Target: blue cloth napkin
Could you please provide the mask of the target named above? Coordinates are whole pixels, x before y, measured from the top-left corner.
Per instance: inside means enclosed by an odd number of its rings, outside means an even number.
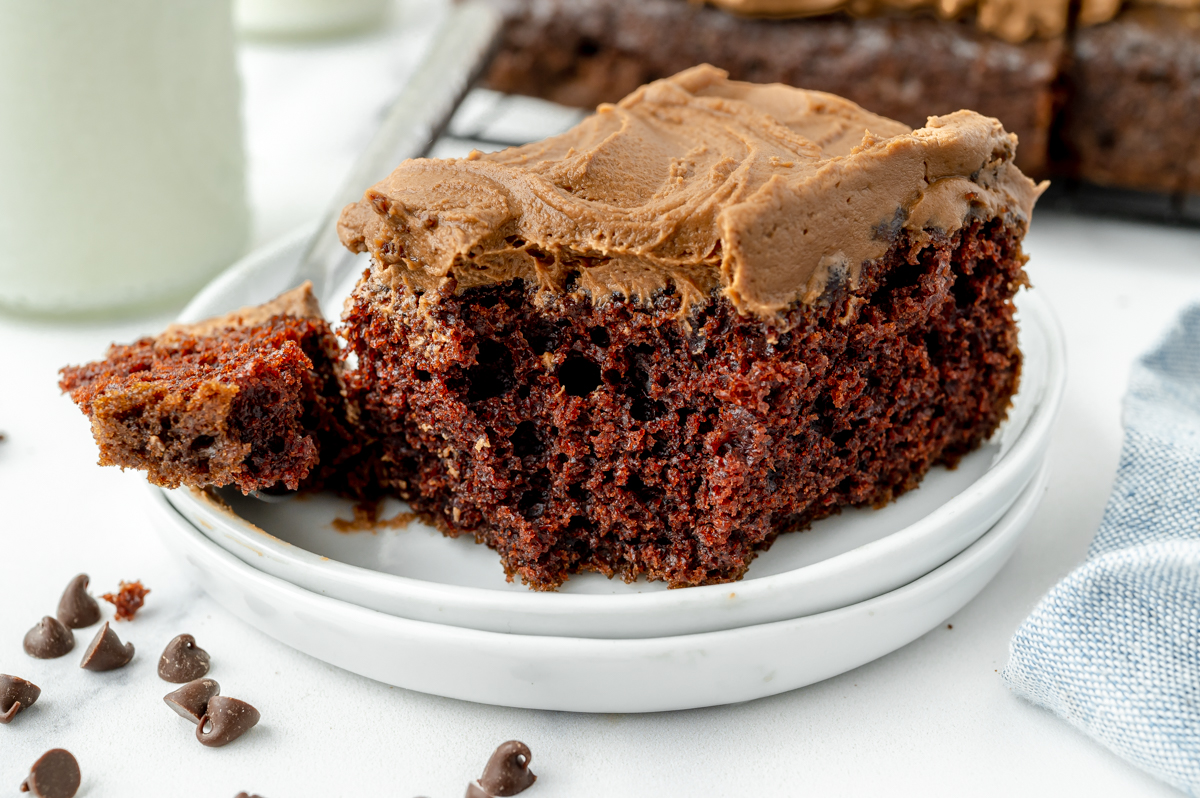
[[[1192,796],[1200,796],[1200,305],[1187,310],[1164,341],[1135,365],[1124,407],[1125,436],[1115,483],[1087,561],[1052,589],[1015,633],[1003,677],[1018,694],[1051,710],[1137,766]]]

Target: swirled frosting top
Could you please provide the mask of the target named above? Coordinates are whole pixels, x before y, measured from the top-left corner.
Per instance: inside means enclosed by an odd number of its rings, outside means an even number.
[[[1074,13],[1074,22],[1085,26],[1098,24],[1112,20],[1125,4],[1127,0],[1079,0],[1077,5],[1073,0],[706,0],[711,4],[733,12],[747,15],[785,17],[817,15],[843,11],[860,17],[893,11],[931,11],[948,20],[974,11],[977,24],[984,31],[1011,42],[1021,42],[1033,37],[1049,38],[1065,32]],[[1136,0],[1135,4],[1200,9],[1200,0]]]
[[[342,242],[353,251],[370,251],[376,262],[376,277],[428,290],[454,279],[458,290],[521,278],[553,291],[564,291],[570,277],[597,302],[615,294],[644,299],[673,284],[689,305],[705,301],[718,286],[741,312],[769,318],[796,302],[816,302],[831,278],[856,283],[861,264],[884,255],[901,229],[920,235],[954,232],[970,219],[1003,216],[1026,226],[1039,189],[1012,164],[1017,140],[995,120],[966,110],[931,119],[919,130],[873,114],[839,97],[814,91],[729,81],[723,71],[704,65],[642,87],[616,105],[606,105],[567,133],[531,145],[459,159],[407,161],[342,212],[338,227]]]

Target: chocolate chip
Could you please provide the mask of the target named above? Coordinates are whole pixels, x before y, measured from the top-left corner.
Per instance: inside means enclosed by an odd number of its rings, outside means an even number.
[[[164,697],[164,702],[182,717],[194,723],[198,723],[205,714],[210,700],[220,692],[219,684],[214,680],[205,678],[195,680],[172,692]]]
[[[182,634],[170,641],[160,658],[158,666],[158,675],[165,681],[181,684],[201,678],[207,674],[210,664],[210,658],[207,652],[197,646],[194,637],[188,634]]]
[[[74,756],[64,749],[52,749],[44,754],[33,764],[29,775],[20,786],[20,792],[29,792],[38,798],[73,798],[80,786],[81,776],[78,764]]]
[[[238,793],[234,798],[262,798],[256,794],[249,794],[243,791]]]
[[[85,574],[79,574],[69,583],[60,600],[56,614],[59,621],[65,626],[72,629],[84,628],[92,625],[99,621],[101,616],[99,604],[87,591],[89,577]]]
[[[132,658],[134,654],[134,647],[132,643],[122,643],[116,633],[112,631],[107,621],[99,631],[86,651],[80,667],[93,671],[108,671],[120,668],[127,664]]]
[[[41,692],[40,688],[28,681],[19,677],[4,674],[0,674],[0,723],[7,724],[21,711],[32,705],[38,698]]]
[[[220,747],[236,739],[258,723],[261,715],[254,707],[243,701],[233,698],[216,695],[209,700],[205,715],[199,721],[196,732],[197,739],[203,744],[210,747]]]
[[[525,790],[535,782],[537,777],[529,768],[532,758],[530,750],[523,742],[513,740],[501,744],[490,758],[481,777],[467,786],[466,798],[498,798],[517,795]]]
[[[73,649],[75,643],[73,633],[56,619],[46,615],[39,623],[27,632],[23,645],[27,654],[40,659],[51,659],[63,656]]]

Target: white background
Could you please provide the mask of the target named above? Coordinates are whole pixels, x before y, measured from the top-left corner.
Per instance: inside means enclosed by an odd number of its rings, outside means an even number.
[[[77,755],[85,777],[80,796],[210,796],[228,798],[243,789],[271,798],[314,796],[460,796],[498,742],[516,737],[530,744],[539,780],[529,798],[631,795],[763,796],[1168,795],[1175,794],[1049,714],[1011,695],[999,677],[1013,630],[1049,586],[1081,561],[1100,518],[1116,465],[1121,440],[1120,403],[1131,361],[1155,341],[1180,307],[1200,299],[1200,231],[1041,213],[1027,241],[1030,277],[1059,312],[1068,342],[1069,385],[1050,455],[1053,472],[1049,492],[1014,558],[985,591],[945,626],[887,657],[823,684],[745,705],[647,716],[590,716],[494,708],[423,695],[371,682],[287,649],[228,615],[177,570],[142,513],[141,476],[98,467],[86,420],[56,388],[58,367],[101,357],[107,344],[158,331],[172,314],[117,323],[55,323],[0,317],[0,490],[0,671],[27,677],[44,688],[40,702],[0,732],[0,793],[15,792],[29,765],[48,747],[66,747]],[[424,6],[409,5],[386,32],[349,42],[246,46],[242,52],[251,193],[260,244],[317,215],[371,132],[381,109],[416,60],[431,23]],[[136,622],[115,626],[139,651],[129,667],[106,675],[84,672],[77,663],[95,628],[78,633],[77,651],[57,661],[36,661],[22,653],[21,636],[44,614],[53,614],[61,589],[80,570],[92,574],[94,593],[114,589],[119,579],[140,578],[153,590]],[[160,703],[169,687],[154,674],[158,654],[171,636],[191,632],[213,656],[213,672],[226,694],[248,700],[263,712],[261,725],[224,749],[205,749],[191,737],[193,729]]]

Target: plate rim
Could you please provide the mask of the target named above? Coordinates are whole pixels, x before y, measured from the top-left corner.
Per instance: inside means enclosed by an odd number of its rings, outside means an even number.
[[[327,663],[377,681],[455,699],[521,708],[582,712],[655,712],[714,706],[762,698],[814,684],[878,659],[918,639],[971,602],[1007,563],[1047,492],[1051,465],[1044,461],[1014,504],[990,530],[956,556],[913,582],[865,601],[817,614],[724,630],[653,638],[605,639],[504,633],[439,624],[394,616],[317,593],[253,568],[209,539],[152,485],[146,510],[171,523],[153,525],[172,554],[204,573],[184,547],[193,547],[227,571],[226,579],[242,587],[247,610],[257,609],[259,619],[283,615],[312,620],[308,608],[314,606],[341,630],[349,624],[389,637],[403,638],[406,646],[419,636],[432,645],[455,645],[473,661],[503,663],[510,667],[489,668],[491,679],[507,681],[504,701],[482,695],[495,687],[480,687],[469,679],[440,678],[451,689],[430,689],[430,685],[400,684],[350,656],[328,658],[283,638],[229,605],[202,582],[202,586],[227,611],[276,640]],[[957,597],[909,630],[862,658],[861,646],[849,660],[792,684],[784,678],[768,687],[746,686],[735,695],[713,696],[713,690],[730,692],[729,682],[690,688],[690,693],[704,698],[675,699],[658,696],[656,706],[630,706],[627,697],[605,702],[585,691],[573,690],[570,699],[534,698],[540,684],[533,671],[513,669],[514,662],[551,662],[554,667],[585,660],[591,668],[631,666],[634,661],[669,659],[672,664],[706,662],[709,652],[738,652],[747,643],[776,641],[848,622],[879,623],[899,614],[929,613],[928,606],[988,568],[992,569],[968,595]],[[248,600],[247,580],[276,597],[275,606],[253,608]]]

